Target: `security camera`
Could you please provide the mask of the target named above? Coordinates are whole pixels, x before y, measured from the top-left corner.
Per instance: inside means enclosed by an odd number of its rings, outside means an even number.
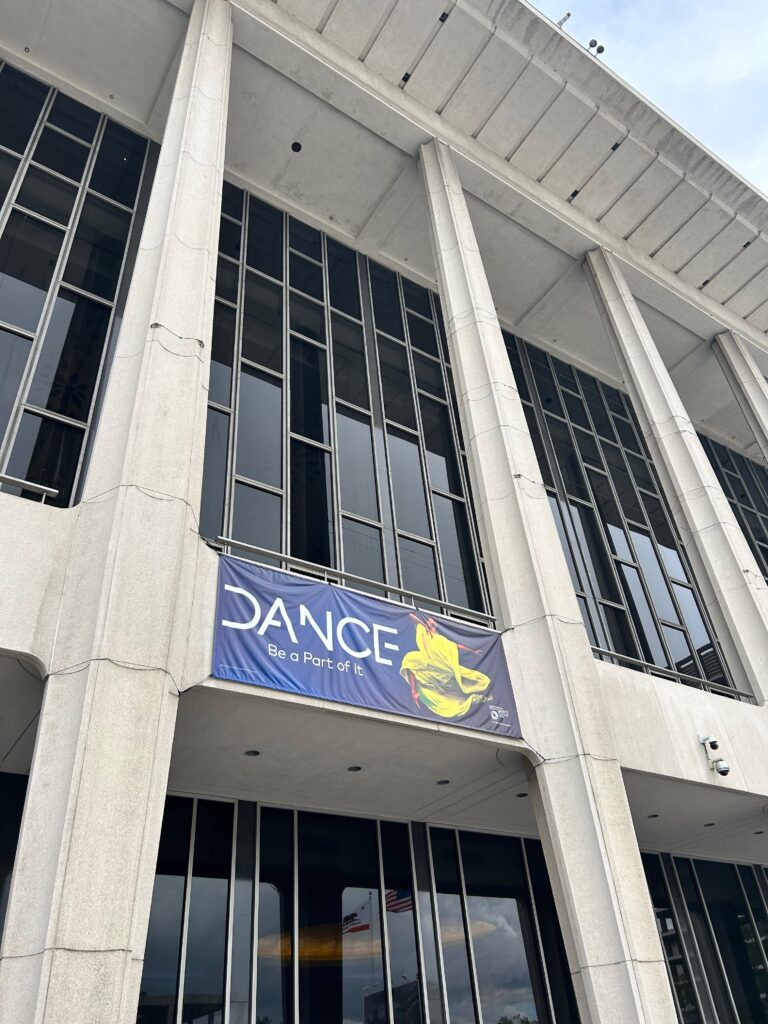
[[[724,777],[729,775],[731,769],[729,763],[721,758],[714,761],[712,767],[718,774]]]
[[[700,739],[701,744],[707,748],[712,751],[717,751],[719,748],[719,742],[717,738],[713,736],[702,736],[698,739]]]

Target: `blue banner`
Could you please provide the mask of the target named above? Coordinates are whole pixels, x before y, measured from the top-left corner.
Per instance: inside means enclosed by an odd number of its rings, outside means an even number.
[[[519,722],[500,636],[497,632],[287,573],[271,570],[222,555],[220,563],[212,675],[221,678],[416,718],[520,737]]]

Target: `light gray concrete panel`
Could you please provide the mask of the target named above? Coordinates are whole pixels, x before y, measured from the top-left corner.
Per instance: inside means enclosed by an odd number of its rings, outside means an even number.
[[[332,0],[276,0],[287,13],[291,14],[315,30],[323,18],[328,8],[332,6]]]
[[[595,113],[595,109],[590,103],[566,86],[512,155],[511,162],[530,176],[539,180],[544,176]]]
[[[633,137],[628,135],[598,168],[573,200],[572,207],[598,220],[611,207],[654,161],[656,154]]]
[[[392,83],[400,82],[405,72],[409,70],[433,35],[441,29],[439,18],[444,8],[444,0],[399,0],[387,19],[365,59],[365,65]]]
[[[611,156],[613,145],[625,137],[626,129],[608,117],[601,111],[597,111],[551,168],[541,180],[544,185],[561,198],[569,198],[574,190],[580,190],[601,165]]]
[[[738,292],[768,266],[768,240],[764,235],[760,235],[738,254],[718,273],[710,281],[702,290],[708,295],[720,302],[726,302]]]
[[[494,35],[477,58],[472,67],[444,108],[443,115],[451,124],[473,136],[479,132],[519,76],[530,59],[528,55]]]
[[[628,241],[642,252],[652,255],[674,236],[679,229],[694,217],[708,201],[708,195],[688,180],[682,180],[659,205],[655,207],[629,236]]]
[[[764,297],[768,291],[768,268],[760,271],[731,297],[725,303],[726,307],[737,315],[748,318],[763,303]]]
[[[715,199],[711,197],[702,208],[686,223],[679,228],[676,232],[655,254],[656,259],[675,273],[696,255],[721,232],[724,227],[734,218],[735,214]]]
[[[763,462],[768,465],[768,384],[746,342],[733,332],[723,332],[715,338],[714,349],[716,354],[740,407],[742,408],[761,453]]]
[[[538,121],[564,86],[563,82],[539,64],[532,61],[527,64],[502,101],[476,136],[479,141],[505,159],[513,152]]]
[[[365,4],[357,0],[338,0],[323,29],[324,37],[339,46],[355,58],[361,58],[365,56],[366,49],[395,5],[396,0],[366,0]]]
[[[768,332],[768,300],[752,313],[747,318],[748,322],[760,331]]]
[[[705,282],[710,280],[737,255],[747,241],[754,241],[757,236],[757,231],[739,216],[727,223],[720,232],[678,271],[680,278],[697,288],[701,289]]]
[[[479,54],[490,38],[489,30],[460,6],[455,6],[417,64],[405,86],[405,91],[434,110],[440,112],[457,87],[463,80]]]
[[[626,238],[677,188],[682,179],[680,172],[662,159],[658,157],[621,196],[600,219],[602,224],[621,237]]]

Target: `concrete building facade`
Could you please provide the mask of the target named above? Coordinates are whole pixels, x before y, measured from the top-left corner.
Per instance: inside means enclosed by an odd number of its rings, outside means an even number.
[[[544,1024],[741,1024],[768,1019],[768,718],[768,237],[768,201],[521,0],[138,0],[136,4],[0,3],[0,519],[1,528],[0,1023],[327,1024]],[[412,717],[212,676],[221,556],[362,593],[500,636],[519,716],[520,737],[467,727],[425,712],[414,676]]]

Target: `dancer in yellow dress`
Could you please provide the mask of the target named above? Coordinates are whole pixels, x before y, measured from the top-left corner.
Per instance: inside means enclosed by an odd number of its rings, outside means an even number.
[[[424,620],[418,615],[411,613],[411,617],[416,621],[416,642],[418,649],[405,654],[399,672],[409,684],[414,701],[417,705],[421,703],[438,716],[448,719],[461,718],[478,702],[490,700],[490,695],[483,696],[493,682],[486,674],[462,666],[459,661],[459,650],[477,654],[481,652],[456,643],[437,633],[437,623],[431,618]]]

